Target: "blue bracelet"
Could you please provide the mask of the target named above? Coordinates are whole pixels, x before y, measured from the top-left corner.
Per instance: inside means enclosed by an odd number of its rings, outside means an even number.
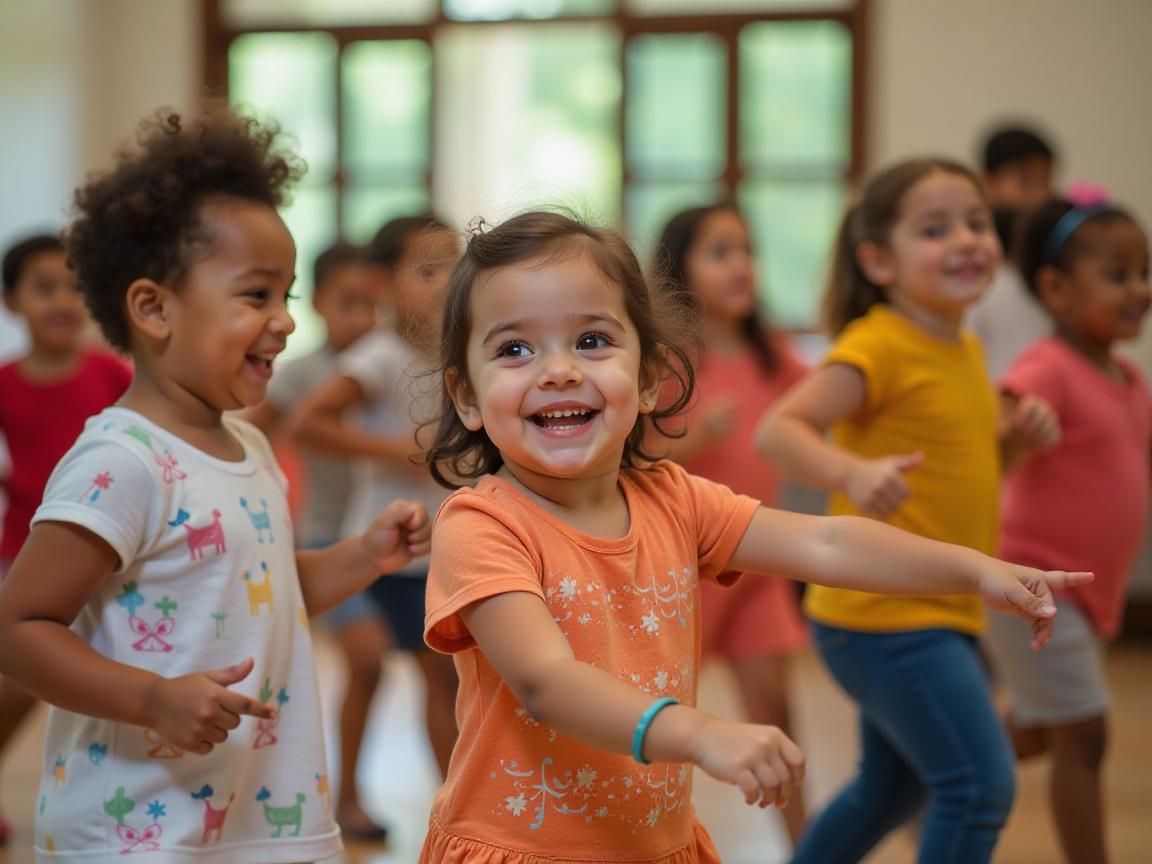
[[[652,703],[640,718],[633,735],[631,753],[636,762],[646,765],[651,763],[643,756],[643,744],[648,729],[656,715],[665,708],[671,705],[678,704],[678,700],[672,697],[664,697]]]

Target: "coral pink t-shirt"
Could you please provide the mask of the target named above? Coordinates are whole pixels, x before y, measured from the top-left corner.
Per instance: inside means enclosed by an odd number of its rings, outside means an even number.
[[[629,508],[630,528],[624,537],[604,540],[575,530],[500,478],[487,476],[473,489],[458,490],[444,505],[435,523],[427,597],[426,640],[435,649],[455,654],[460,687],[456,711],[460,732],[446,780],[436,800],[422,860],[438,864],[504,861],[578,861],[680,864],[715,860],[715,851],[692,813],[690,765],[640,765],[625,755],[606,752],[572,740],[531,717],[473,641],[459,613],[470,604],[505,592],[529,592],[546,603],[578,659],[604,669],[654,698],[671,695],[686,704],[695,704],[700,651],[699,582],[735,579],[724,571],[759,503],[687,472],[667,461],[647,470],[622,470],[619,482]]]
[[[1122,383],[1110,377],[1062,341],[1050,337],[1025,350],[1001,382],[1002,389],[1018,396],[1036,395],[1051,403],[1059,417],[1063,433],[1059,445],[1028,460],[1006,478],[1003,496],[1002,557],[1013,562],[1049,569],[1095,571],[1095,582],[1066,591],[1068,597],[1086,612],[1094,627],[1105,637],[1115,637],[1122,619],[1126,582],[1145,535],[1150,499],[1150,451],[1152,447],[1152,401],[1142,376],[1133,364],[1117,356],[1116,360],[1128,379]]]
[[[131,383],[132,372],[126,363],[109,354],[92,351],[81,358],[74,373],[61,380],[42,382],[27,378],[18,360],[0,367],[0,426],[11,455],[12,472],[8,482],[8,507],[5,513],[0,541],[0,558],[14,558],[28,536],[31,519],[41,501],[47,481],[56,465],[76,441],[88,419],[116,402]]]

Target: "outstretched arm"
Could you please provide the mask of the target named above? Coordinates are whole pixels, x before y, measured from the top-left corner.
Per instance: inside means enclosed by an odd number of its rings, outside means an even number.
[[[534,719],[586,744],[616,753],[629,753],[638,721],[656,698],[635,689],[607,671],[576,659],[542,599],[527,592],[508,592],[478,602],[462,610],[461,616],[483,653]],[[777,728],[724,722],[686,705],[674,705],[657,714],[643,740],[643,754],[648,761],[696,763],[713,776],[740,787],[749,803],[784,805],[804,776],[804,759],[798,748]]]
[[[764,573],[780,573],[797,579],[837,587],[881,593],[920,595],[979,594],[989,606],[1004,611],[1011,611],[1029,620],[1034,635],[1033,646],[1036,650],[1051,638],[1052,590],[1092,581],[1091,573],[1046,572],[1006,563],[965,547],[929,540],[873,520],[857,517],[816,517],[761,508],[756,512],[727,569]]]
[[[183,750],[206,754],[239,724],[241,715],[270,717],[273,709],[228,688],[246,678],[253,666],[250,658],[233,666],[169,679],[104,657],[69,628],[89,598],[119,565],[117,555],[107,543],[84,528],[64,522],[37,522],[0,591],[0,671],[31,693],[55,705],[82,714],[156,729],[164,738]]]
[[[429,553],[431,525],[426,507],[420,503],[396,499],[379,513],[373,523],[362,535],[348,538],[321,550],[297,551],[296,558],[299,578],[306,608],[311,616],[319,615],[366,587],[382,574],[399,570],[411,560]]]

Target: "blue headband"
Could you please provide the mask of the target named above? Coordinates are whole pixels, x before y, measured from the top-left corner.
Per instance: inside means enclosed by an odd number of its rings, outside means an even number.
[[[1114,207],[1106,205],[1098,205],[1089,207],[1074,207],[1066,212],[1058,221],[1049,233],[1044,249],[1043,261],[1050,264],[1054,262],[1073,233],[1088,220],[1100,215],[1117,212]]]

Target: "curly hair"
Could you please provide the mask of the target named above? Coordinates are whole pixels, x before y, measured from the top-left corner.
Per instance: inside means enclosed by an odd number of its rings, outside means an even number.
[[[640,467],[657,459],[643,449],[650,427],[672,438],[684,434],[663,429],[661,421],[678,414],[689,403],[694,385],[694,372],[687,345],[691,340],[691,320],[684,305],[665,291],[650,290],[634,253],[625,240],[615,231],[593,227],[558,213],[537,211],[520,214],[489,230],[476,229],[450,277],[441,333],[440,373],[456,372],[467,382],[467,349],[472,324],[471,297],[475,285],[485,274],[539,258],[582,253],[612,282],[623,290],[625,309],[639,336],[643,379],[648,381],[670,379],[678,385],[679,393],[649,414],[640,414],[626,440],[621,463],[624,468]],[[498,471],[504,459],[484,430],[470,431],[459,418],[445,386],[435,437],[425,458],[435,480],[448,488],[459,488],[459,479],[472,479]]]
[[[280,127],[216,106],[199,119],[188,121],[166,108],[139,124],[136,148],[122,148],[111,171],[93,177],[75,193],[75,218],[66,235],[69,257],[88,305],[110,344],[124,350],[130,350],[130,330],[125,305],[126,290],[134,280],[145,278],[177,286],[193,261],[211,248],[211,234],[201,220],[201,207],[215,197],[243,199],[277,208],[286,202],[287,189],[304,174],[304,162],[282,145]]]

